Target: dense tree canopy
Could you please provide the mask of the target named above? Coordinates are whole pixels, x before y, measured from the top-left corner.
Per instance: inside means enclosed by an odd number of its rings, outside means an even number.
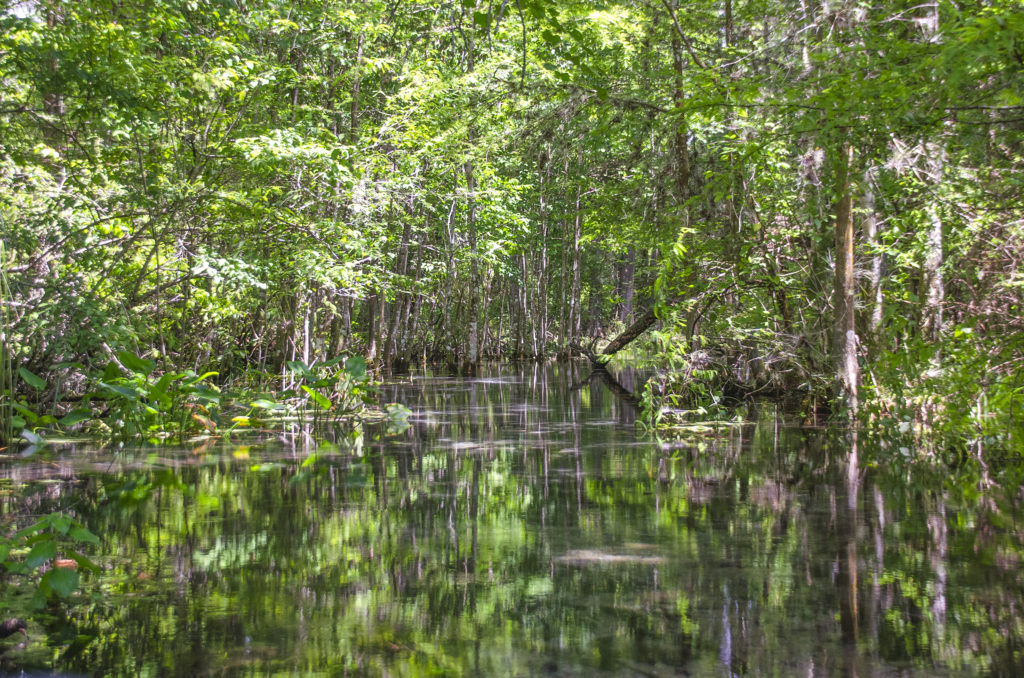
[[[276,375],[293,359],[309,364],[346,353],[394,366],[425,359],[472,365],[481,359],[567,356],[590,337],[609,337],[652,307],[661,324],[652,346],[676,371],[646,397],[671,405],[701,359],[720,366],[723,378],[753,391],[795,394],[809,403],[831,393],[880,427],[932,422],[962,444],[1004,443],[1023,382],[1020,257],[1024,254],[1021,163],[1024,122],[1024,12],[1016,0],[857,3],[793,1],[555,0],[174,0],[116,1],[5,0],[0,9],[0,187],[7,374],[22,367],[74,392],[76,370],[97,370],[124,348],[168,366],[216,369],[224,379],[253,369]]]

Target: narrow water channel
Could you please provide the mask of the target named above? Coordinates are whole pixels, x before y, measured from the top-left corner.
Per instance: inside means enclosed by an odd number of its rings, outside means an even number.
[[[544,676],[875,676],[1020,675],[1024,668],[1024,546],[1018,488],[994,488],[980,501],[970,488],[994,480],[873,463],[872,441],[860,440],[860,450],[837,434],[787,425],[769,409],[751,413],[758,423],[664,440],[637,434],[634,406],[617,399],[600,381],[585,381],[586,367],[489,366],[473,379],[414,373],[385,384],[385,399],[412,409],[408,428],[380,425],[276,436],[258,443],[216,443],[181,449],[54,449],[0,462],[0,507],[6,519],[67,509],[102,539],[90,554],[105,570],[87,577],[68,614],[57,608],[32,612],[26,596],[7,596],[0,615],[27,617],[31,638],[23,649],[5,641],[0,667],[7,672],[57,672],[108,676],[421,675]]]

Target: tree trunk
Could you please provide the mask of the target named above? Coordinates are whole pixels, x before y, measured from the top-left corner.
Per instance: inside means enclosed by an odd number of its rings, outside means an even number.
[[[943,310],[945,290],[942,268],[944,262],[942,220],[939,208],[938,196],[944,175],[946,160],[945,146],[940,136],[940,141],[925,144],[925,164],[928,182],[933,190],[926,208],[928,219],[927,247],[923,269],[924,301],[922,324],[922,334],[927,341],[936,341],[941,333],[943,322]],[[921,23],[925,38],[930,41],[938,35],[940,22],[938,2],[924,4],[925,16]]]
[[[469,234],[470,258],[470,297],[468,307],[469,330],[468,341],[468,365],[470,369],[475,369],[479,362],[479,305],[480,281],[477,245],[474,167],[472,160],[467,160],[464,166],[467,186],[467,222]],[[467,44],[467,72],[472,73],[475,69],[475,27],[470,14],[470,29],[466,32]],[[472,149],[475,145],[475,131],[471,122],[467,134],[468,147]],[[474,10],[479,4],[478,0],[472,4]],[[466,3],[462,3],[465,12]]]
[[[547,271],[548,265],[547,240],[549,225],[546,213],[544,195],[546,164],[547,160],[543,150],[538,156],[539,208],[539,216],[541,231],[541,245],[539,256],[537,290],[537,310],[535,314],[540,324],[540,355],[544,353],[547,344],[548,324],[548,306]]]
[[[878,231],[878,218],[875,201],[875,195],[869,171],[864,178],[864,188],[861,198],[861,211],[862,215],[861,228],[871,263],[868,272],[867,291],[869,314],[867,325],[867,332],[871,344],[877,343],[881,333],[883,313],[882,282],[883,256],[880,250],[880,243]]]
[[[835,246],[834,250],[835,266],[833,299],[834,317],[833,357],[835,369],[837,399],[841,401],[851,418],[856,414],[858,403],[859,368],[857,361],[857,340],[855,324],[855,310],[856,288],[854,270],[854,233],[852,213],[852,194],[849,176],[853,148],[844,143],[840,147],[836,157],[835,184],[836,207]]]
[[[689,183],[691,171],[688,144],[688,131],[686,119],[684,112],[686,101],[683,83],[684,60],[680,36],[673,32],[672,45],[674,72],[674,101],[679,118],[674,135],[674,146],[676,166],[675,171],[677,198],[679,205],[684,204],[689,197]],[[678,0],[674,3],[678,8]]]
[[[621,284],[622,300],[619,310],[619,320],[624,323],[630,322],[633,312],[633,304],[635,293],[635,261],[636,257],[634,248],[630,247],[627,251],[626,260],[621,269]]]
[[[657,319],[654,310],[650,309],[641,314],[632,324],[610,342],[600,353],[605,356],[612,356],[642,334],[655,323]]]
[[[580,335],[581,319],[581,249],[580,245],[582,224],[581,202],[582,184],[578,182],[575,204],[575,213],[572,252],[572,287],[569,299],[570,304],[568,325],[572,340],[578,340]]]
[[[363,48],[364,37],[361,33],[358,38],[355,60],[352,93],[352,99],[350,111],[350,126],[349,130],[350,142],[354,147],[358,140],[358,124],[359,102],[360,74],[360,70]]]

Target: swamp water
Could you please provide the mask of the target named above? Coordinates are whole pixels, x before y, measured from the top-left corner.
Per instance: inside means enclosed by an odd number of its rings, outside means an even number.
[[[26,597],[7,595],[0,616],[26,616],[32,634],[25,648],[0,640],[0,673],[171,676],[359,675],[669,676],[868,676],[1021,675],[1024,671],[1024,545],[1018,487],[995,481],[979,496],[979,478],[870,463],[863,438],[858,462],[837,435],[789,426],[762,412],[757,423],[663,441],[636,434],[633,406],[618,400],[597,379],[581,385],[586,366],[487,366],[475,380],[414,374],[385,384],[383,397],[412,409],[407,430],[380,425],[179,449],[56,449],[0,460],[0,507],[5,521],[67,509],[102,540],[88,553],[105,570],[85,576],[69,607],[30,612]]]

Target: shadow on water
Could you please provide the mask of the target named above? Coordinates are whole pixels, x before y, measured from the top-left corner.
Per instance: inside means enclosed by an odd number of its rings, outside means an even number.
[[[282,432],[248,444],[217,443],[186,449],[59,449],[0,463],[0,510],[7,521],[66,508],[103,539],[90,554],[105,570],[87,577],[69,609],[29,610],[27,595],[7,595],[1,615],[29,618],[32,634],[27,647],[3,653],[0,667],[10,671],[63,671],[107,675],[425,674],[536,675],[853,676],[1014,675],[1024,667],[1021,558],[1024,550],[1017,491],[976,493],[977,481],[874,463],[876,443],[792,428],[768,415],[755,424],[669,441],[637,437],[635,408],[587,376],[588,366],[487,366],[473,380],[412,372],[384,385],[384,400],[411,408],[410,426],[388,432],[384,424]]]

